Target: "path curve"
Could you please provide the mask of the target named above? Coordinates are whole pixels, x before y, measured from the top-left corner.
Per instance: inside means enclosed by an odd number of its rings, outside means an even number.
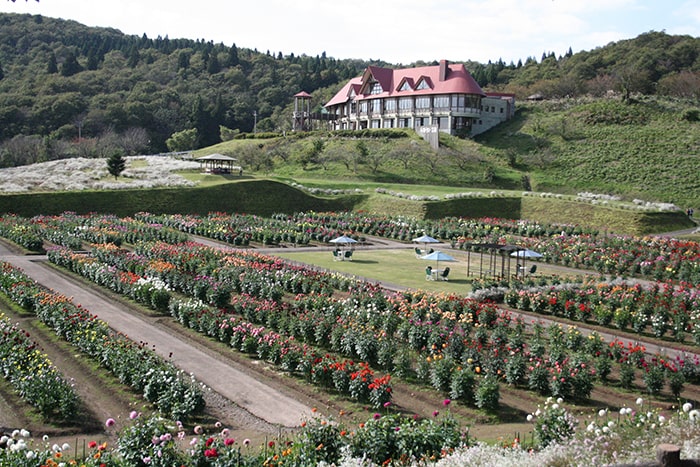
[[[166,330],[156,326],[148,320],[125,311],[123,306],[111,301],[105,296],[89,288],[85,288],[42,263],[47,261],[45,256],[24,256],[15,254],[4,245],[0,244],[0,259],[22,269],[29,276],[40,284],[58,293],[71,297],[75,303],[79,304],[105,322],[114,330],[125,334],[134,342],[145,342],[164,358],[170,360],[180,369],[195,376],[197,380],[244,409],[253,415],[270,423],[287,427],[298,427],[303,421],[312,417],[312,409],[284,393],[260,382],[250,375],[195,346],[183,341]]]

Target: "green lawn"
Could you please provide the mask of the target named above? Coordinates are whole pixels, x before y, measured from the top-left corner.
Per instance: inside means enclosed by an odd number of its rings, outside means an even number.
[[[331,251],[317,251],[312,247],[306,248],[302,247],[280,253],[276,252],[272,255],[293,261],[336,271],[372,281],[379,281],[392,285],[435,292],[467,294],[471,291],[471,279],[477,278],[482,270],[484,277],[489,277],[489,254],[470,253],[469,258],[469,277],[467,273],[467,252],[452,249],[447,245],[441,245],[435,248],[454,257],[456,262],[440,262],[439,269],[450,266],[449,281],[425,281],[425,268],[429,265],[436,267],[435,262],[416,258],[413,248],[384,250],[369,249],[360,246],[356,248],[351,261],[334,261]],[[591,271],[582,271],[539,262],[526,261],[525,265],[528,270],[533,264],[537,264],[536,276],[551,276],[570,277],[595,273]],[[503,264],[505,274],[509,274],[507,268],[511,267],[511,275],[515,274],[517,259],[510,260],[506,258]],[[494,270],[500,274],[502,265],[501,259],[497,258],[493,266]]]
[[[354,252],[351,261],[334,261],[331,251],[312,251],[300,248],[294,252],[275,253],[274,255],[290,260],[337,271],[373,281],[380,281],[395,285],[434,292],[445,292],[463,294],[468,294],[471,290],[466,273],[466,252],[445,251],[459,261],[449,263],[440,262],[440,270],[449,265],[451,270],[447,281],[425,281],[425,268],[429,265],[436,267],[435,262],[417,259],[413,249],[381,250],[370,250],[357,247]]]

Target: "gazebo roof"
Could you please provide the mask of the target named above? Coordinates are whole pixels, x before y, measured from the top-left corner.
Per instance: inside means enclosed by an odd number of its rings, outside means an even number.
[[[237,159],[230,156],[224,155],[219,153],[215,153],[209,155],[197,158],[196,160],[201,161],[229,161],[233,162],[237,161]]]

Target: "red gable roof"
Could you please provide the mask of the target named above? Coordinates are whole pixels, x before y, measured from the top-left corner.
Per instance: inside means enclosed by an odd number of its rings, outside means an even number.
[[[450,64],[444,62],[440,65],[401,69],[397,70],[372,66],[367,67],[362,76],[354,78],[347,83],[325,106],[327,107],[344,103],[350,99],[350,89],[354,88],[357,95],[355,99],[359,100],[392,97],[400,97],[416,95],[453,94],[474,94],[484,96],[486,95],[466,69],[463,64]],[[381,85],[383,92],[379,94],[370,94],[371,89],[369,84],[376,81]],[[447,67],[446,79],[440,82],[440,70],[441,66]],[[414,88],[424,79],[430,88],[418,90]],[[398,91],[405,80],[412,89],[407,91]]]

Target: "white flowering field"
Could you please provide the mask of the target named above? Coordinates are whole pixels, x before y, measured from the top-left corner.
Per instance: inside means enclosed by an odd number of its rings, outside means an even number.
[[[0,169],[0,192],[67,191],[75,191],[93,189],[107,189],[111,190],[141,188],[194,186],[195,183],[178,174],[177,171],[196,169],[200,167],[199,163],[166,156],[135,156],[126,158],[126,168],[116,180],[108,173],[106,159],[72,158],[17,167]]]

